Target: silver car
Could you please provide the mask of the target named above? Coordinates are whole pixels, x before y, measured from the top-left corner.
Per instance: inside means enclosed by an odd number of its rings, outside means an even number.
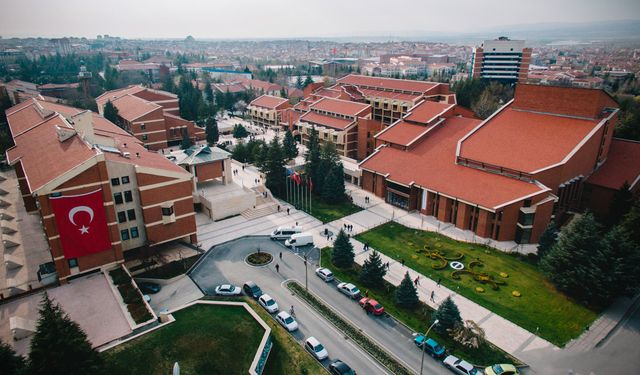
[[[483,372],[475,368],[469,363],[453,355],[449,355],[444,359],[443,364],[449,369],[457,374],[464,375],[482,375]]]
[[[276,316],[276,320],[284,327],[290,332],[292,332],[298,329],[298,324],[294,318],[288,313],[284,311],[282,311]]]
[[[216,286],[215,290],[215,294],[217,295],[226,296],[238,296],[242,294],[242,292],[241,288],[230,284],[224,284],[222,285]]]
[[[274,313],[278,311],[279,307],[276,301],[271,297],[267,294],[264,294],[259,297],[258,301],[260,305],[264,307],[269,313]]]
[[[353,299],[356,299],[360,297],[360,291],[354,284],[341,282],[343,283],[339,283],[337,287],[340,292],[348,296]]]
[[[317,268],[315,271],[316,275],[318,276],[326,282],[330,282],[334,280],[334,278],[333,274],[329,269],[320,267],[322,268]]]

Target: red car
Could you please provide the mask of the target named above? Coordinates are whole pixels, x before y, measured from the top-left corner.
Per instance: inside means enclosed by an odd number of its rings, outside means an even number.
[[[383,314],[384,312],[384,308],[380,303],[373,299],[365,297],[360,300],[359,303],[361,307],[369,312],[373,313],[374,315],[379,316]]]

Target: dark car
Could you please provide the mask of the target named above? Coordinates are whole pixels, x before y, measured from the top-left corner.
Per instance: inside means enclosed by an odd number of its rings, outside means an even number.
[[[157,293],[161,290],[161,286],[158,284],[150,282],[140,282],[139,281],[138,286],[143,294],[153,294]]]
[[[415,345],[421,349],[425,350],[426,353],[430,355],[434,358],[443,358],[446,354],[446,349],[434,340],[430,338],[426,338],[426,341],[424,335],[418,334],[414,340]]]
[[[338,359],[336,360],[330,364],[329,369],[330,373],[336,375],[356,375],[356,372],[352,369],[345,363]]]
[[[246,295],[256,299],[257,299],[264,294],[258,285],[252,281],[248,281],[243,285],[243,289]]]

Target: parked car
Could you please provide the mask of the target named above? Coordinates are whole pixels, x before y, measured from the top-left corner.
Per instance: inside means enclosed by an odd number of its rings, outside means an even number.
[[[339,291],[353,299],[356,299],[360,297],[360,290],[354,285],[350,283],[346,283],[342,282],[343,283],[339,283],[337,287]]]
[[[485,368],[484,375],[519,375],[520,373],[518,369],[514,365],[510,364],[496,364]]]
[[[158,284],[150,282],[138,282],[137,284],[143,294],[153,294],[157,293],[161,290],[161,286]]]
[[[282,311],[276,316],[276,320],[284,327],[290,332],[292,332],[298,329],[298,324],[294,318],[288,313],[284,311]]]
[[[284,245],[288,247],[296,246],[297,247],[309,245],[313,245],[313,236],[311,233],[307,233],[303,232],[304,233],[298,233],[291,235],[291,238],[285,241]]]
[[[315,271],[316,275],[318,276],[326,282],[330,282],[334,280],[334,278],[333,274],[329,269],[320,267],[322,268],[317,268]]]
[[[286,240],[290,239],[293,234],[301,233],[302,231],[302,227],[297,226],[289,227],[280,226],[271,233],[270,238],[273,240]]]
[[[223,284],[215,287],[215,293],[216,295],[227,296],[238,296],[242,294],[242,292],[241,288],[230,284]]]
[[[262,294],[258,299],[259,304],[263,306],[269,313],[274,313],[278,311],[279,307],[277,303],[272,297],[267,294]]]
[[[356,375],[356,372],[352,369],[345,363],[341,360],[337,359],[330,364],[329,369],[330,373],[334,375]]]
[[[426,338],[426,345],[425,342],[425,335],[419,334],[414,338],[414,343],[422,350],[424,345],[425,352],[435,358],[441,358],[445,356],[445,348],[438,343],[434,340],[430,338]]]
[[[384,311],[384,307],[377,301],[373,299],[365,297],[360,300],[359,303],[362,308],[372,313],[377,316],[383,315]]]
[[[243,289],[246,295],[251,297],[255,299],[258,299],[263,293],[259,286],[257,286],[257,284],[252,281],[248,281],[243,285]]]
[[[316,358],[320,361],[324,360],[324,359],[328,358],[328,353],[324,346],[313,336],[308,338],[305,342],[305,348]]]
[[[458,374],[463,375],[482,375],[482,372],[477,370],[474,366],[467,362],[453,355],[449,355],[444,359],[443,363],[445,367]]]

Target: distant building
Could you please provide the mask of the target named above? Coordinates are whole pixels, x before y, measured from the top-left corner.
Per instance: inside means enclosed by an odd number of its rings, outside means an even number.
[[[280,122],[282,118],[282,112],[286,109],[291,107],[287,99],[270,95],[262,95],[254,100],[247,106],[247,110],[250,116],[252,124],[267,128],[279,128],[282,126]]]
[[[237,71],[228,69],[212,68],[204,67],[199,69],[207,74],[213,79],[219,79],[225,81],[235,81],[244,79],[244,80],[248,79],[252,79],[252,74],[242,71]]]
[[[531,48],[525,48],[525,40],[511,40],[505,36],[494,40],[486,40],[481,46],[473,48],[472,67],[472,77],[477,78],[492,79],[516,82],[522,82],[526,81],[532,52]]]

